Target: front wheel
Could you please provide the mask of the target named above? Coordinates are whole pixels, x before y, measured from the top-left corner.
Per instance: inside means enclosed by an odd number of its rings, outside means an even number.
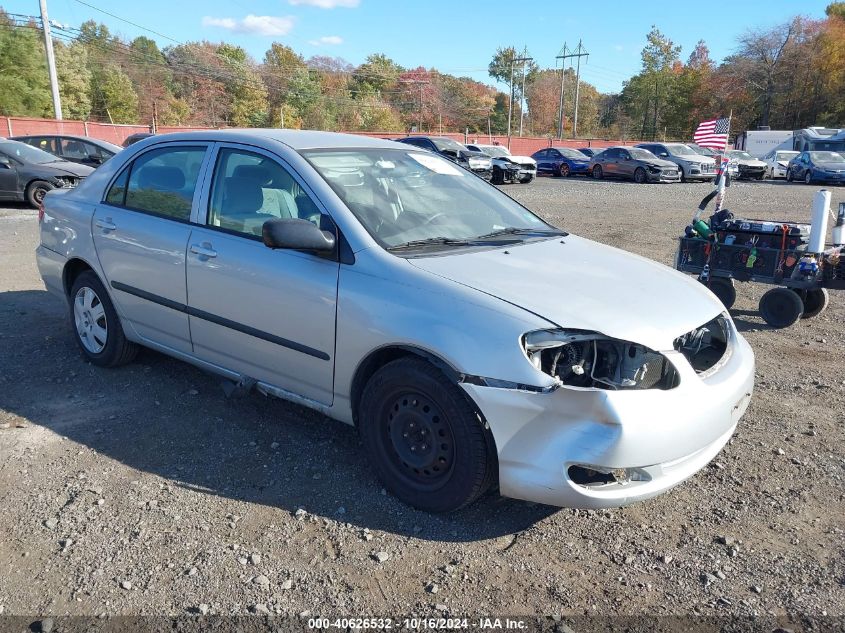
[[[389,363],[377,371],[369,380],[364,390],[359,408],[358,425],[367,456],[385,487],[405,503],[427,512],[450,512],[470,504],[487,491],[495,479],[497,468],[493,438],[464,393],[438,369],[419,357],[404,357]]]
[[[94,365],[105,367],[115,367],[132,362],[137,352],[137,346],[126,339],[118,316],[105,288],[95,273],[86,270],[80,274],[73,283],[70,294],[70,317],[76,340],[84,357]]]
[[[810,170],[805,171],[804,179],[804,183],[808,185],[812,184],[812,174]]]
[[[55,186],[48,182],[41,180],[35,180],[28,185],[26,189],[26,198],[28,203],[33,207],[38,208],[43,203],[44,197],[47,193],[55,188]]]
[[[592,177],[597,180],[601,180],[603,177],[603,171],[601,166],[596,164],[593,168],[592,173]]]
[[[786,181],[790,183],[793,182],[794,177],[792,169],[788,169],[786,173]]]
[[[644,168],[638,167],[634,173],[634,181],[638,184],[643,184],[647,182],[647,175]]]

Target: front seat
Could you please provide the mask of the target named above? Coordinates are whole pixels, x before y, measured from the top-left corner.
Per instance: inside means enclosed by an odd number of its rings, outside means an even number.
[[[214,209],[212,223],[216,226],[260,236],[263,223],[272,216],[261,212],[264,202],[264,195],[259,181],[253,178],[233,176],[225,179],[224,184],[224,193],[219,209]]]

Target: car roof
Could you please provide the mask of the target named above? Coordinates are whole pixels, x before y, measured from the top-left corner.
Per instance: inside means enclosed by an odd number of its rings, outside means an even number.
[[[395,142],[366,136],[331,132],[266,128],[247,128],[243,129],[210,130],[172,133],[155,135],[156,141],[199,141],[242,142],[247,143],[263,140],[277,141],[297,150],[325,148],[373,148],[396,149]]]

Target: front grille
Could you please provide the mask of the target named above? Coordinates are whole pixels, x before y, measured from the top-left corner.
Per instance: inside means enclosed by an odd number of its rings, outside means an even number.
[[[675,350],[683,354],[696,372],[700,375],[708,375],[714,372],[727,360],[729,353],[730,326],[727,319],[723,314],[678,338],[674,342]]]

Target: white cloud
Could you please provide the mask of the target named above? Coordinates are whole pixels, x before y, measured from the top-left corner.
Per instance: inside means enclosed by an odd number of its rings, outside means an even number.
[[[294,18],[289,16],[283,17],[249,15],[240,20],[229,18],[221,18],[206,16],[202,18],[202,25],[206,27],[217,27],[240,33],[264,36],[281,36],[286,35],[292,30],[294,23]]]
[[[330,36],[323,36],[318,39],[314,40],[310,40],[309,43],[314,46],[329,45],[339,45],[343,43],[343,39],[339,36],[334,35]]]
[[[360,4],[360,0],[288,0],[289,4],[296,6],[299,5],[305,5],[317,7],[323,9],[331,9],[339,7],[348,8],[355,8]]]

